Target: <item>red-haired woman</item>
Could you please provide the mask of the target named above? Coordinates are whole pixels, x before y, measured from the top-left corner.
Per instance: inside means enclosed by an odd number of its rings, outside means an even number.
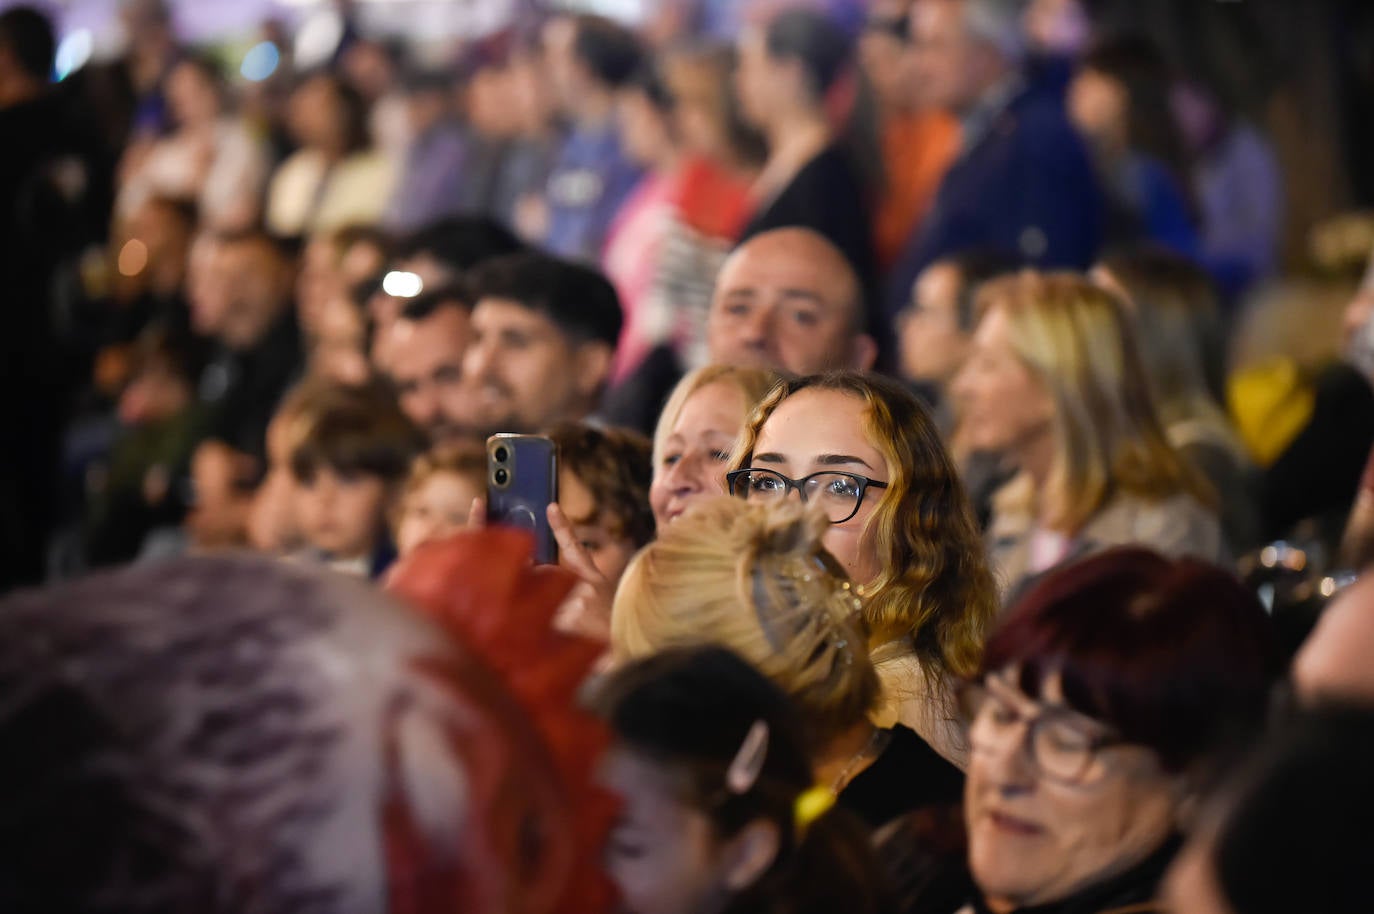
[[[1262,718],[1275,662],[1268,618],[1254,596],[1227,572],[1193,559],[1170,560],[1141,548],[1117,548],[1051,572],[1012,610],[987,644],[981,678],[961,693],[972,752],[965,796],[971,870],[981,896],[974,909],[1008,913],[1028,908],[1048,912],[1151,912],[1158,882],[1178,845],[1180,819],[1198,782],[1212,773],[1222,738],[1243,735]]]

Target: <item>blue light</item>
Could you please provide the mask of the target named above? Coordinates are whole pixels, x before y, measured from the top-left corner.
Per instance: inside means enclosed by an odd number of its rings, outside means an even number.
[[[244,56],[240,71],[242,76],[249,81],[258,82],[269,78],[276,70],[280,61],[280,53],[274,42],[264,41],[252,47]]]

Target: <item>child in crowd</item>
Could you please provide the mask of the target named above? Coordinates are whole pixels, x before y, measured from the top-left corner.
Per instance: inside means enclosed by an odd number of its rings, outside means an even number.
[[[560,564],[574,571],[584,580],[560,616],[559,625],[604,640],[609,636],[610,609],[616,586],[634,554],[654,537],[654,520],[649,501],[649,489],[652,479],[651,444],[646,437],[625,429],[595,427],[583,422],[560,423],[549,434],[559,450],[558,504],[550,518],[560,549]]]
[[[306,546],[295,499],[300,486],[291,472],[292,455],[296,447],[307,435],[320,414],[334,403],[351,395],[351,388],[321,377],[307,375],[306,379],[287,392],[270,421],[266,436],[267,466],[263,481],[254,494],[247,518],[246,531],[249,546],[258,551],[280,555],[292,554]]]
[[[609,722],[615,742],[602,763],[602,783],[622,800],[623,811],[609,839],[605,860],[627,910],[642,914],[805,914],[843,911],[855,914],[889,910],[885,883],[862,828],[842,810],[835,810],[833,793],[815,784],[804,746],[803,726],[787,699],[768,679],[730,652],[716,646],[668,650],[618,670],[597,686],[592,707]]]
[[[290,471],[298,487],[295,502],[302,532],[310,553],[337,570],[375,578],[384,571],[395,554],[385,525],[389,508],[423,440],[385,389],[371,385],[357,388],[322,388],[319,395],[326,400],[310,420],[296,424],[297,438],[291,450]]]
[[[157,528],[179,524],[186,509],[176,483],[188,473],[191,455],[205,425],[206,416],[195,400],[184,349],[170,332],[154,325],[136,340],[130,362],[130,375],[117,401],[118,434],[107,464],[91,468],[87,475],[87,509],[84,532],[84,551],[87,564],[103,565],[135,559],[146,536]]]
[[[394,526],[398,555],[405,556],[420,544],[445,537],[467,526],[472,505],[485,491],[486,454],[481,447],[474,444],[440,446],[416,458],[404,487]]]

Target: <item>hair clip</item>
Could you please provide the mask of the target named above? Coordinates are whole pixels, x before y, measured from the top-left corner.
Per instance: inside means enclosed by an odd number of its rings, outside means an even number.
[[[812,825],[831,810],[836,805],[837,794],[830,788],[818,785],[810,788],[799,795],[794,803],[794,825],[799,841],[803,839]]]
[[[767,755],[769,739],[769,727],[763,720],[756,720],[750,727],[740,747],[726,771],[725,784],[728,791],[736,795],[742,795],[752,789],[761,774]]]

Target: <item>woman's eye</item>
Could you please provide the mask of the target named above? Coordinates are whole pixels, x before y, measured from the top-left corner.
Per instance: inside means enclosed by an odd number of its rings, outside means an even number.
[[[1074,752],[1086,750],[1092,743],[1092,739],[1085,734],[1071,727],[1063,726],[1048,726],[1046,730],[1045,737],[1055,751]]]
[[[664,456],[662,462],[665,467],[670,467],[679,462],[681,458],[681,454],[672,454]]]
[[[990,702],[988,711],[990,719],[999,726],[1012,726],[1020,719],[1018,713],[1009,705],[994,700]]]
[[[594,554],[598,552],[602,549],[602,545],[599,541],[593,540],[580,540],[579,545],[590,554]]]
[[[845,479],[835,479],[830,486],[830,490],[833,495],[850,497],[851,496],[856,496],[858,491],[858,485],[851,480]]]

